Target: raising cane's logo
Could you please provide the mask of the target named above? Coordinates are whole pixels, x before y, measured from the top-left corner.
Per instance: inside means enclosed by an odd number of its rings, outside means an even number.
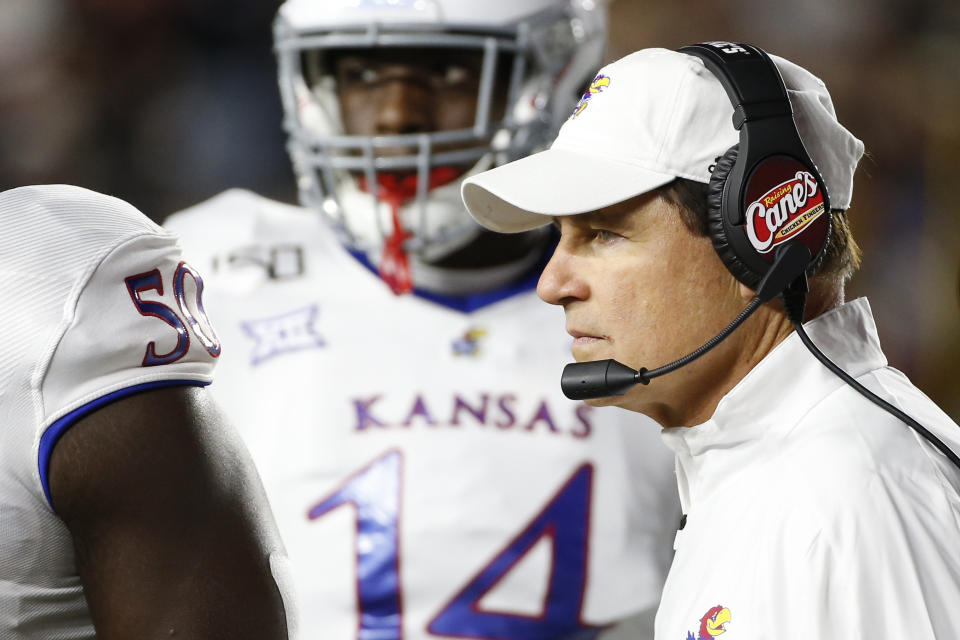
[[[751,243],[758,252],[767,253],[801,232],[824,213],[825,208],[823,194],[815,177],[809,171],[797,171],[793,178],[777,185],[755,200],[746,209],[746,232]]]

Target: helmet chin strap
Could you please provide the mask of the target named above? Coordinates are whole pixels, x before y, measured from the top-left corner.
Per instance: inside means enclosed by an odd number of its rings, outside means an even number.
[[[412,292],[413,288],[409,256],[404,247],[405,242],[414,235],[404,228],[399,218],[399,211],[401,204],[392,198],[383,198],[391,206],[393,232],[386,239],[378,270],[380,277],[396,295],[400,295]]]
[[[400,218],[400,208],[415,197],[418,191],[418,173],[401,177],[392,173],[379,173],[377,177],[378,188],[377,197],[391,208],[392,232],[385,240],[384,248],[378,268],[380,277],[397,296],[412,292],[413,288],[409,255],[405,248],[406,241],[415,236],[404,227]],[[456,180],[463,172],[452,167],[436,167],[430,171],[428,178],[428,191]],[[362,191],[369,191],[365,176],[360,176],[358,182]]]

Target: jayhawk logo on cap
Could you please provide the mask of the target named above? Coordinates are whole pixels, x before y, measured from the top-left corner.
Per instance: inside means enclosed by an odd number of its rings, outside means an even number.
[[[724,625],[731,621],[731,614],[729,609],[720,605],[718,605],[708,610],[706,614],[700,619],[700,627],[696,637],[692,632],[688,632],[686,640],[710,640],[726,632],[727,630]]]
[[[591,83],[576,106],[570,118],[576,117],[587,107],[592,96],[600,93],[610,85],[610,78],[602,74],[598,74]]]

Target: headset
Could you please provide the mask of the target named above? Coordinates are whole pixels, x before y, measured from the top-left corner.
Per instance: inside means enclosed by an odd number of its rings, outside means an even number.
[[[806,150],[796,127],[787,92],[779,71],[766,52],[752,45],[713,41],[684,47],[678,51],[700,58],[720,82],[734,106],[733,125],[739,132],[739,143],[725,152],[716,162],[707,191],[708,227],[715,249],[728,269],[740,282],[755,290],[769,270],[778,248],[797,239],[810,250],[812,257],[805,271],[811,275],[822,261],[832,228],[832,217],[826,185]]]
[[[716,336],[695,351],[671,363],[652,370],[635,370],[614,360],[568,364],[561,377],[562,392],[570,399],[586,399],[622,395],[634,386],[678,369],[703,355],[725,339],[761,305],[780,295],[788,316],[801,341],[816,358],[860,394],[915,429],[960,469],[960,458],[937,437],[901,410],[869,391],[830,360],[813,343],[802,327],[808,275],[812,275],[822,262],[833,226],[828,189],[802,142],[780,72],[767,53],[754,45],[717,41],[685,46],[677,51],[697,57],[717,77],[734,107],[733,125],[739,132],[739,142],[717,159],[707,189],[708,232],[717,253],[730,273],[739,281],[757,292],[750,304]]]

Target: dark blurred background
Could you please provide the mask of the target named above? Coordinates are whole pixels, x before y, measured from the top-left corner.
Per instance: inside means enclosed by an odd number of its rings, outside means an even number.
[[[270,27],[278,0],[0,0],[0,189],[35,183],[72,183],[124,198],[157,220],[230,187],[244,187],[283,201],[295,202],[295,184],[285,154]],[[803,65],[828,83],[841,121],[865,142],[868,154],[858,172],[850,218],[864,253],[864,266],[849,288],[849,297],[869,296],[888,358],[956,419],[960,418],[960,176],[960,4],[955,0],[765,0],[689,1],[617,0],[611,6],[611,60],[644,46],[676,47],[705,39],[749,41]]]

